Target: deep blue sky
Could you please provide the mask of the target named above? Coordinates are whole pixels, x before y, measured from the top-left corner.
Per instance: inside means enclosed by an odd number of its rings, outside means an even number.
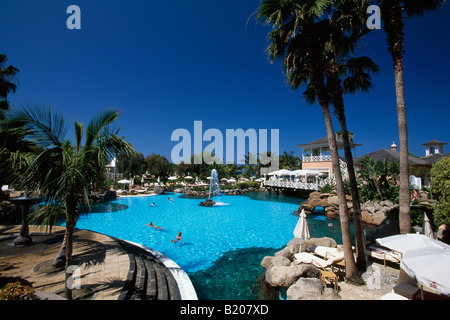
[[[17,92],[9,97],[12,104],[45,104],[63,113],[71,128],[74,119],[86,123],[99,110],[109,107],[121,109],[121,132],[138,152],[148,155],[154,152],[170,158],[171,149],[178,143],[170,141],[174,129],[185,128],[192,132],[195,119],[203,122],[203,129],[216,128],[225,133],[225,129],[280,129],[280,153],[293,151],[300,156],[300,148],[295,146],[326,136],[322,113],[317,105],[311,106],[302,101],[301,92],[293,92],[287,87],[279,64],[270,64],[265,53],[267,29],[250,17],[259,4],[259,0],[200,1],[170,0],[163,1],[85,0],[60,1],[52,0],[17,0],[0,3],[0,51],[8,56],[8,63],[20,69]],[[406,23],[405,85],[410,151],[419,156],[425,155],[422,144],[432,139],[450,143],[449,115],[450,69],[449,55],[450,49],[450,5]],[[394,140],[398,145],[398,136],[394,79],[391,60],[386,48],[384,31],[378,30],[366,39],[364,49],[381,67],[381,72],[374,77],[374,88],[371,92],[346,98],[347,121],[349,130],[354,132],[356,142],[364,145],[356,150],[358,156],[383,148],[389,148]],[[66,8],[74,3],[81,8],[81,30],[68,30]]]

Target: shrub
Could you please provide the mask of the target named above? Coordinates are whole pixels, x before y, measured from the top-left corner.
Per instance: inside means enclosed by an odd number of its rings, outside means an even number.
[[[431,173],[431,189],[438,202],[436,205],[434,219],[436,224],[450,224],[450,157],[443,157],[436,163],[432,166]]]
[[[0,300],[36,300],[37,298],[36,296],[33,288],[29,286],[23,285],[19,282],[15,282],[13,283],[8,283],[0,293]]]

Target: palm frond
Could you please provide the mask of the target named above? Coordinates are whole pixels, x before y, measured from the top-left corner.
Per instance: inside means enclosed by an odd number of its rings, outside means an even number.
[[[30,140],[43,147],[60,146],[67,132],[67,128],[63,116],[57,112],[51,112],[50,108],[38,105],[26,106],[18,106],[16,110],[11,110],[7,123],[11,126],[18,128],[18,130],[25,130],[25,133]]]

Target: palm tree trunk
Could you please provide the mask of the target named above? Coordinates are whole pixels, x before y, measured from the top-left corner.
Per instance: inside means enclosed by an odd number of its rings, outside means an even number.
[[[342,177],[340,170],[336,139],[332,124],[331,115],[328,106],[321,106],[324,117],[327,130],[327,134],[335,179],[339,208],[339,213],[341,228],[345,262],[346,268],[346,279],[349,281],[357,281],[357,269],[353,255],[349,225],[348,210],[345,194]]]
[[[318,89],[318,101],[324,117],[332,162],[333,170],[335,178],[339,209],[339,213],[341,228],[344,253],[344,257],[346,268],[346,279],[349,281],[359,282],[358,277],[357,269],[353,255],[349,224],[348,210],[343,183],[342,176],[340,171],[338,150],[330,112],[326,96],[326,92],[322,76],[316,74],[313,78],[315,83],[315,88]]]
[[[57,255],[53,261],[53,267],[55,268],[59,268],[65,266],[66,256],[67,235],[67,232],[66,230],[64,237],[64,238],[59,251]]]
[[[367,266],[367,259],[364,240],[359,196],[353,160],[353,156],[351,150],[350,139],[346,123],[345,110],[343,98],[343,91],[341,81],[335,73],[329,75],[329,83],[333,92],[334,102],[335,108],[334,112],[338,119],[341,128],[342,138],[350,185],[353,209],[353,221],[355,229],[356,259],[356,265],[360,271],[365,271]]]
[[[342,133],[342,137],[349,178],[352,199],[353,211],[353,219],[355,230],[356,258],[356,262],[357,266],[360,271],[366,271],[367,259],[364,240],[361,215],[360,200],[357,185],[352,153],[351,150],[348,132],[346,125],[346,121],[343,107],[335,106],[338,110],[337,114]]]
[[[68,283],[71,275],[67,272],[72,263],[73,243],[73,239],[74,225],[73,227],[71,223],[66,225],[66,230],[67,238],[66,242],[66,246],[65,253],[66,251],[65,270],[65,298],[69,300],[72,300],[72,289],[70,288]]]
[[[406,111],[404,93],[403,66],[403,30],[404,26],[401,9],[400,5],[398,1],[393,1],[392,5],[385,9],[389,11],[383,14],[390,19],[385,19],[384,24],[384,29],[387,35],[388,49],[392,56],[394,69],[397,106],[398,125],[400,145],[400,189],[399,212],[399,223],[400,231],[402,234],[411,232],[410,202],[409,191],[409,173],[408,150],[408,143],[407,126]]]

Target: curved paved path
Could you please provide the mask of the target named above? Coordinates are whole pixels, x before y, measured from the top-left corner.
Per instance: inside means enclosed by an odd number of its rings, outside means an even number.
[[[90,287],[95,293],[93,299],[98,300],[146,300],[159,299],[164,300],[197,299],[195,291],[188,277],[181,268],[172,261],[161,254],[148,248],[98,233],[85,230],[76,230],[74,234],[74,264],[79,265],[80,277],[80,283],[82,287]],[[31,283],[36,290],[54,293],[64,289],[64,272],[40,273],[35,271],[36,267],[52,260],[59,250],[64,234],[64,227],[53,227],[53,234],[41,233],[38,227],[30,226],[30,235],[33,239],[33,246],[19,248],[14,246],[12,242],[19,232],[20,226],[0,226],[0,286],[17,278],[23,279]]]

